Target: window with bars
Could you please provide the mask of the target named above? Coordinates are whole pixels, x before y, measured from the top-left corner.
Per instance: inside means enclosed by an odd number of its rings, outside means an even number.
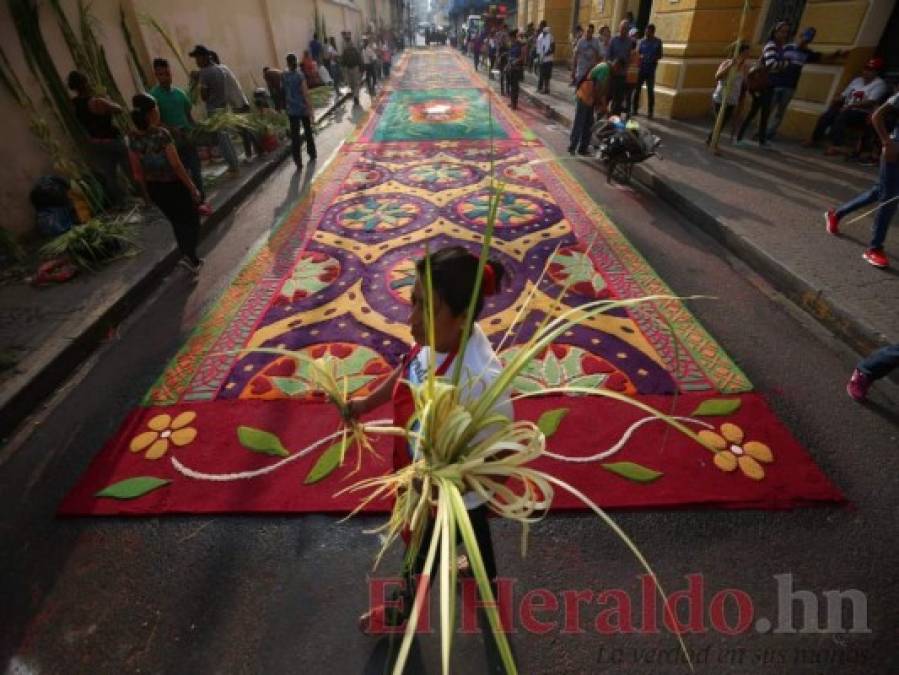
[[[760,38],[760,42],[763,44],[767,41],[770,33],[775,24],[781,21],[786,21],[790,24],[792,33],[802,29],[799,25],[806,4],[806,0],[771,0],[768,9]]]

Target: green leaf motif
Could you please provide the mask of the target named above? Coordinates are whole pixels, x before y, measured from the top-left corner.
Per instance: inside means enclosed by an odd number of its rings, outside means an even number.
[[[741,401],[738,397],[728,399],[709,399],[702,402],[691,414],[691,416],[722,416],[729,415],[737,411],[741,406]]]
[[[132,499],[139,497],[170,483],[170,480],[149,476],[140,476],[127,479],[110,485],[96,493],[94,497],[105,497],[123,500]]]
[[[541,430],[546,438],[551,437],[558,429],[562,421],[569,411],[567,408],[559,408],[542,413],[537,423],[538,428]]]
[[[615,463],[606,463],[599,465],[603,468],[611,472],[633,481],[643,483],[649,483],[664,475],[662,473],[639,464],[631,462],[617,462]]]
[[[345,436],[344,438],[327,448],[321,455],[304,480],[304,484],[313,484],[327,477],[340,465],[345,452],[346,446],[349,436]]]
[[[266,431],[246,426],[240,426],[237,431],[239,440],[242,445],[249,450],[265,454],[282,457],[288,457],[290,454],[288,450],[284,448],[278,436]]]

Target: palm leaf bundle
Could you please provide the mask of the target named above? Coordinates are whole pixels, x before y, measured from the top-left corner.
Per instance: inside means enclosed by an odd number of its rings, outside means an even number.
[[[203,120],[198,121],[192,129],[190,133],[195,136],[200,135],[214,134],[223,131],[238,130],[242,129],[251,130],[255,129],[253,120],[247,115],[233,112],[229,110],[222,110],[214,114]]]
[[[39,251],[41,258],[50,259],[65,257],[78,267],[87,271],[95,271],[103,264],[133,252],[136,244],[136,226],[132,223],[134,212],[135,211],[107,220],[95,218],[83,225],[77,225],[44,245]]]

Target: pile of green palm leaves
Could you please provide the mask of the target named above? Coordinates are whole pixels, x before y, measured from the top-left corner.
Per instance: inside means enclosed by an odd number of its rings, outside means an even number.
[[[40,249],[40,256],[45,259],[66,258],[79,268],[86,271],[94,271],[107,262],[131,254],[135,251],[137,230],[133,222],[134,210],[108,219],[95,218],[82,225],[77,225],[50,241]]]
[[[198,121],[191,130],[192,136],[204,136],[216,134],[225,131],[254,130],[256,127],[250,116],[246,114],[236,113],[229,110],[223,110],[217,112],[203,120]]]

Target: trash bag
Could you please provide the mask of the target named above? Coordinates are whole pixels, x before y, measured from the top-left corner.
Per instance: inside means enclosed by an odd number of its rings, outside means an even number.
[[[72,206],[68,194],[70,187],[69,181],[61,176],[51,175],[39,177],[29,195],[31,202],[35,209],[39,210],[44,208]]]

